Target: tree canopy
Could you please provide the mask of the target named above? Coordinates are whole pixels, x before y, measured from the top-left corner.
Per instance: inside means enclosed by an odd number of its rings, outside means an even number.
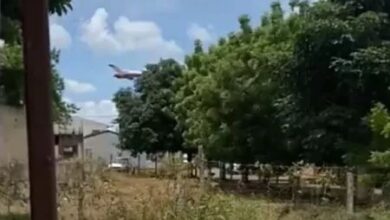
[[[158,134],[168,127],[148,126],[145,119],[152,114],[157,121],[156,113],[165,108],[160,102],[167,99],[160,97],[169,92],[170,119],[175,119],[176,129],[169,127],[171,133],[180,131],[184,149],[195,149],[198,145],[203,145],[208,158],[229,162],[250,163],[256,162],[269,163],[289,163],[300,160],[323,165],[360,164],[369,161],[371,151],[378,149],[372,143],[374,135],[366,118],[374,104],[380,101],[387,109],[390,105],[390,29],[389,22],[390,2],[379,0],[324,0],[311,3],[305,0],[291,0],[289,12],[284,12],[280,3],[276,2],[271,5],[269,12],[263,15],[259,27],[250,26],[250,18],[245,15],[239,17],[239,30],[219,39],[217,43],[205,49],[200,40],[195,41],[193,52],[186,56],[183,73],[169,79],[172,90],[165,91],[154,77],[150,78],[150,74],[146,74],[137,82],[136,91],[122,90],[117,94],[117,104],[121,94],[127,97],[129,109],[117,105],[120,110],[119,121],[131,118],[138,122],[124,127],[135,129],[133,136],[139,138],[132,143],[140,143],[144,140],[159,143]],[[145,132],[141,137],[135,132]],[[152,103],[157,108],[148,107]]]
[[[4,46],[0,50],[2,56],[0,59],[0,66],[1,70],[0,79],[0,99],[8,105],[19,107],[24,106],[24,69],[22,52],[21,19],[21,1],[5,0],[1,2],[1,11],[0,18],[1,22],[0,37],[5,42]],[[73,104],[65,103],[62,97],[62,93],[65,89],[63,80],[55,67],[57,63],[58,65],[60,52],[54,49],[51,53],[52,85],[53,108],[54,120],[58,123],[64,123],[70,119],[70,114],[75,112],[77,109]],[[72,9],[70,0],[50,0],[49,5],[50,13],[56,14],[60,16]]]
[[[177,117],[185,129],[183,135],[188,146],[205,145],[210,157],[241,162],[261,162],[288,163],[295,160],[303,160],[320,164],[360,163],[356,159],[367,150],[371,136],[368,126],[361,120],[377,100],[389,106],[389,48],[388,3],[376,1],[320,1],[313,4],[299,0],[290,2],[291,10],[290,15],[286,16],[279,3],[272,3],[270,12],[262,17],[260,27],[251,28],[248,16],[239,17],[240,30],[220,40],[218,44],[210,47],[206,53],[198,40],[195,44],[195,52],[186,59],[187,68],[180,81],[181,87],[176,95],[176,105]]]
[[[119,114],[117,121],[120,128],[119,134],[121,142],[121,148],[126,149],[130,149],[134,154],[144,152],[150,153],[167,152],[175,152],[181,149],[182,145],[182,138],[180,130],[178,130],[176,121],[173,111],[173,97],[175,93],[175,88],[173,84],[176,78],[182,74],[182,66],[172,59],[162,60],[156,64],[148,64],[142,75],[135,83],[135,91],[131,88],[125,88],[118,91],[115,95],[113,100],[117,107]]]

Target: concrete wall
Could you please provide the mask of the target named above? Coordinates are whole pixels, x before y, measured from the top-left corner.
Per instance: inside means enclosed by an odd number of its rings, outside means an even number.
[[[111,158],[114,160],[119,157],[124,157],[129,158],[132,166],[138,166],[138,157],[132,157],[129,151],[122,151],[116,147],[119,143],[119,139],[117,134],[112,132],[107,131],[103,133],[88,137],[84,139],[84,150],[86,158],[91,157],[91,159],[104,161],[107,165],[110,162]],[[147,160],[146,153],[140,154],[140,164],[141,168],[153,168],[155,164],[151,161]]]
[[[111,157],[114,158],[118,157],[118,156],[121,151],[117,148],[116,147],[119,142],[117,134],[115,134],[110,132],[107,132],[92,136],[84,139],[84,146],[85,156],[86,158],[90,157],[95,160],[97,159],[102,160],[106,163],[109,163]]]
[[[0,163],[7,163],[12,160],[16,160],[19,162],[27,164],[28,160],[27,153],[27,136],[26,125],[25,112],[23,108],[16,108],[3,105],[0,105]]]

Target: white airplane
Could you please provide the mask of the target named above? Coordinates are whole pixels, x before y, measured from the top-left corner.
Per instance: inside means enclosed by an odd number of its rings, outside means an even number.
[[[133,80],[133,79],[141,76],[142,72],[143,71],[135,70],[123,70],[116,66],[112,64],[107,65],[112,68],[115,72],[114,77],[118,78],[119,79],[126,79]]]

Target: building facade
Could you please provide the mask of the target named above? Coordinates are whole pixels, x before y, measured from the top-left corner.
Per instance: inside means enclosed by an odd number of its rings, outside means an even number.
[[[0,105],[0,165],[5,163],[5,164],[15,160],[26,165],[28,161],[27,150],[27,138],[26,121],[25,112],[24,108],[17,108],[4,105]]]

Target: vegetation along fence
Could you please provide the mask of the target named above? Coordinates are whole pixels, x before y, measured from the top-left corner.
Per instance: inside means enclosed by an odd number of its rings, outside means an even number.
[[[194,163],[184,163],[178,160],[163,161],[155,171],[143,170],[121,174],[125,176],[138,175],[153,177],[159,177],[162,182],[171,179],[203,179],[206,188],[231,194],[248,195],[258,197],[265,197],[269,201],[281,202],[296,205],[345,206],[348,212],[353,212],[357,209],[383,204],[388,205],[390,196],[390,169],[386,168],[362,167],[355,168],[343,167],[320,167],[308,164],[298,163],[291,166],[280,166],[265,164],[249,164],[243,165],[222,163],[217,161],[206,161]],[[75,161],[58,162],[57,175],[59,206],[59,210],[68,210],[60,213],[65,216],[71,213],[79,213],[79,215],[87,215],[85,207],[94,206],[107,206],[106,201],[108,195],[115,199],[116,191],[111,187],[106,166],[92,161]],[[25,166],[16,162],[12,162],[0,168],[0,214],[19,213],[28,213],[28,184],[25,170]],[[116,201],[110,199],[109,203]]]

